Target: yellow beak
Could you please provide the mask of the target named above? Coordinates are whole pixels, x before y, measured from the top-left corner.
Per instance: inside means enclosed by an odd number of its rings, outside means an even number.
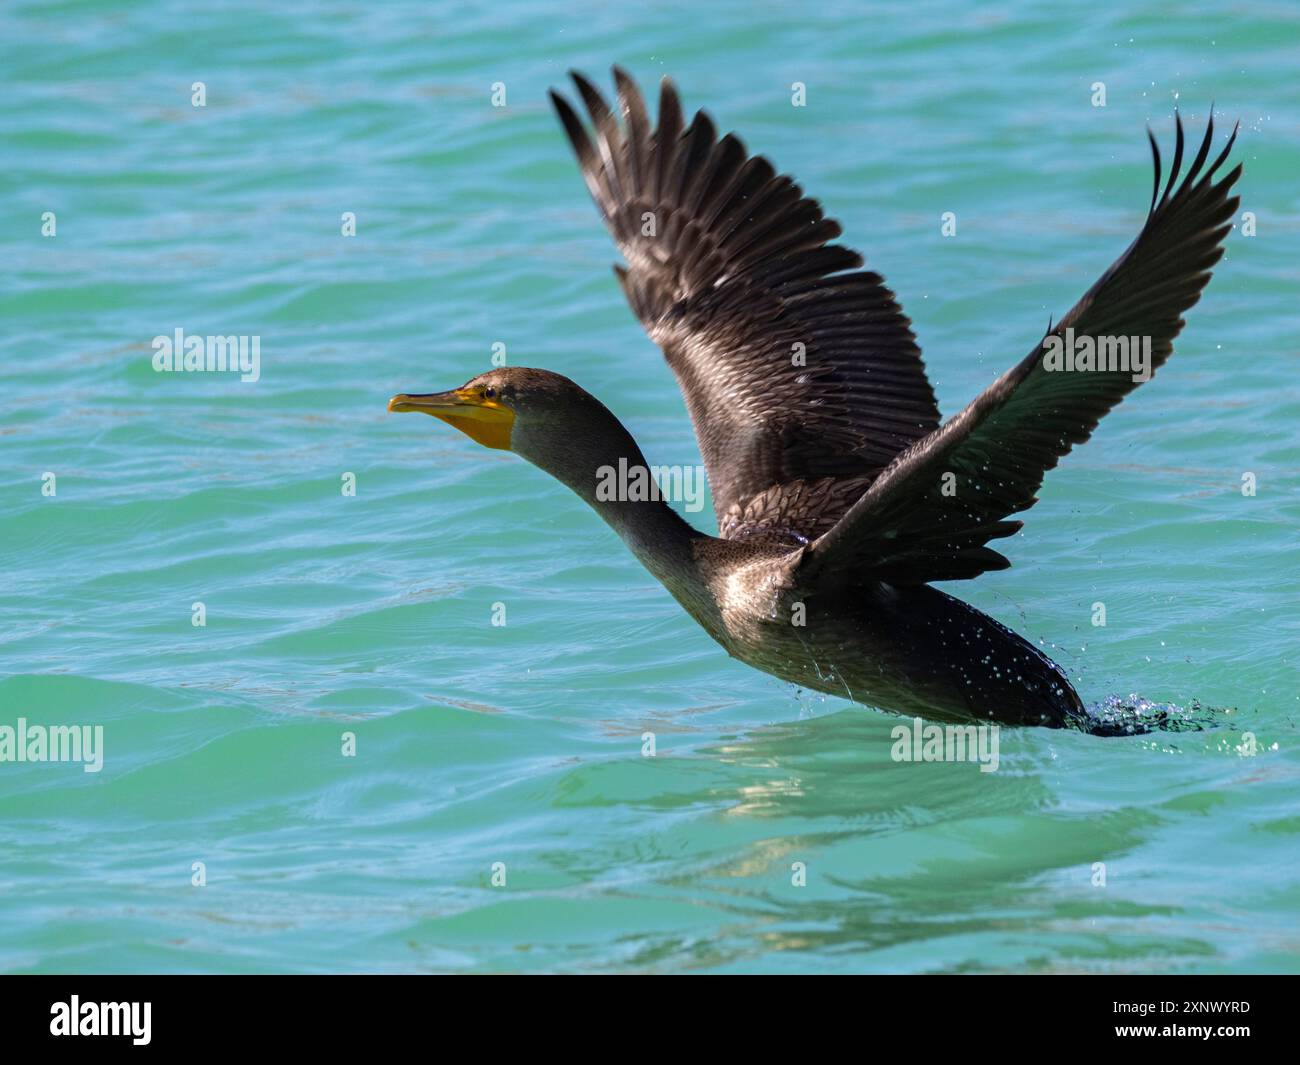
[[[514,419],[514,412],[494,399],[486,399],[479,389],[457,389],[448,392],[429,394],[399,394],[390,399],[387,407],[390,412],[422,412],[436,417],[464,433],[482,445],[491,448],[509,450]]]

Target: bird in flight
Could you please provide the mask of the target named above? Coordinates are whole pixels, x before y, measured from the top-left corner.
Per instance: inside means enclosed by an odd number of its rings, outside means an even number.
[[[519,367],[493,369],[446,393],[395,395],[388,409],[432,414],[487,447],[512,450],[560,480],[593,507],[691,616],[733,657],[787,681],[884,710],[941,721],[1097,729],[1064,671],[1026,639],[930,582],[968,579],[1011,564],[988,544],[1022,528],[1011,516],[1032,506],[1046,471],[1091,434],[1101,418],[1163,363],[1220,256],[1238,199],[1229,195],[1242,166],[1215,180],[1237,136],[1210,162],[1213,118],[1185,175],[1182,119],[1163,187],[1160,151],[1149,130],[1155,172],[1150,210],[1135,240],[1029,353],[954,416],[942,423],[913,332],[894,295],[856,252],[836,242],[842,229],[797,184],[698,111],[688,126],[673,82],[663,79],[655,127],[634,81],[616,66],[617,114],[587,78],[572,73],[587,121],[556,91],[550,95],[591,194],[626,264],[613,268],[628,302],[678,381],[699,443],[715,505],[718,536],[691,527],[657,492],[611,491],[609,471],[648,469],[632,435],[600,401],[559,373]]]

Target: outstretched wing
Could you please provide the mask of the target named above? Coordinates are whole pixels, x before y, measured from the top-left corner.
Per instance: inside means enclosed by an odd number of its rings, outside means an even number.
[[[1110,338],[1149,338],[1150,372],[1165,362],[1184,323],[1182,314],[1197,301],[1223,251],[1222,243],[1239,200],[1228,195],[1241,172],[1240,164],[1216,183],[1213,177],[1230,152],[1237,130],[1210,168],[1202,170],[1212,144],[1213,118],[1185,179],[1175,188],[1183,159],[1184,137],[1180,119],[1172,170],[1161,196],[1161,161],[1154,136],[1150,136],[1155,165],[1152,203],[1145,225],[1135,241],[1031,353],[938,430],[900,454],[831,530],[812,544],[802,561],[807,575],[868,572],[897,584],[966,578],[1010,563],[985,543],[1015,532],[1022,523],[1005,518],[1032,505],[1044,476],[1073,446],[1087,439],[1102,417],[1143,379],[1130,351],[1127,368]],[[1071,349],[1086,352],[1088,337],[1113,369],[1073,368],[1059,356],[1073,335]]]
[[[740,140],[730,133],[718,140],[713,122],[701,111],[684,130],[681,104],[671,81],[662,82],[658,127],[652,131],[639,89],[623,71],[614,68],[622,125],[586,78],[571,74],[593,124],[594,140],[563,96],[550,93],[590,190],[628,265],[615,268],[630,305],[664,353],[684,395],[709,475],[722,536],[778,531],[810,539],[829,528],[900,451],[937,428],[940,418],[909,322],[878,274],[859,270],[864,261],[855,251],[830,243],[842,232],[817,203],[761,156],[749,156]]]

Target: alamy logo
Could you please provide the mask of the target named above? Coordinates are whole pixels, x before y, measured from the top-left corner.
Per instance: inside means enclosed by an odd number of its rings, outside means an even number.
[[[74,994],[69,1002],[54,1002],[51,1007],[50,1034],[56,1036],[131,1036],[134,1045],[149,1045],[151,1038],[151,1003],[103,1002],[83,1002]]]
[[[697,512],[703,509],[706,474],[701,466],[657,466],[629,465],[625,458],[619,458],[617,466],[603,465],[596,469],[596,497],[599,502],[624,501],[637,502],[667,500],[673,502],[683,502],[686,512]]]
[[[260,336],[187,335],[178,327],[171,336],[159,335],[152,339],[153,352],[152,367],[157,372],[226,372],[239,373],[242,382],[257,382],[260,377]]]
[[[910,726],[901,724],[891,728],[891,738],[895,741],[891,748],[891,759],[896,762],[978,762],[981,772],[996,772],[999,765],[1000,728],[996,725],[949,725],[927,724],[917,716]]]
[[[29,725],[26,718],[19,717],[16,726],[0,725],[0,762],[83,762],[83,772],[91,773],[100,772],[103,764],[103,725]]]
[[[1146,382],[1152,375],[1151,336],[1076,336],[1073,327],[1066,327],[1064,338],[1054,333],[1044,338],[1044,369],[1050,372],[1129,372],[1134,382]]]

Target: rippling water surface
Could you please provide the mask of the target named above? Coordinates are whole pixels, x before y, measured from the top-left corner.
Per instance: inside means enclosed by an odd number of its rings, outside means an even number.
[[[1300,429],[1296,241],[1300,234],[1300,25],[1286,5],[1247,1],[1223,19],[1206,6],[1080,5],[1070,18],[1012,4],[999,16],[964,5],[575,5],[561,17],[526,4],[324,3],[309,14],[290,4],[38,1],[0,11],[0,240],[6,265],[0,290],[0,722],[102,724],[104,767],[0,763],[0,967],[9,970],[1209,971],[1295,969],[1300,955],[1300,701],[1296,681]],[[669,71],[685,96],[799,178],[896,289],[913,320],[946,415],[1018,359],[1137,233],[1150,193],[1146,122],[1169,144],[1175,102],[1196,131],[1213,99],[1225,124],[1241,117],[1242,208],[1257,215],[1257,237],[1237,231],[1170,364],[1050,476],[1004,571],[949,588],[1048,648],[1091,702],[1117,696],[1228,708],[1216,729],[1118,740],[1040,731],[1003,732],[1000,771],[890,760],[892,718],[836,699],[806,695],[726,658],[577,499],[516,457],[484,450],[431,420],[385,415],[391,393],[447,388],[488,367],[492,351],[567,374],[609,403],[657,464],[695,463],[699,454],[674,383],[608,273],[614,255],[544,98],[571,65],[601,76],[617,60],[646,83]],[[174,331],[261,336],[261,380],[153,372],[150,340]],[[941,212],[957,213],[958,237],[940,237]]]

